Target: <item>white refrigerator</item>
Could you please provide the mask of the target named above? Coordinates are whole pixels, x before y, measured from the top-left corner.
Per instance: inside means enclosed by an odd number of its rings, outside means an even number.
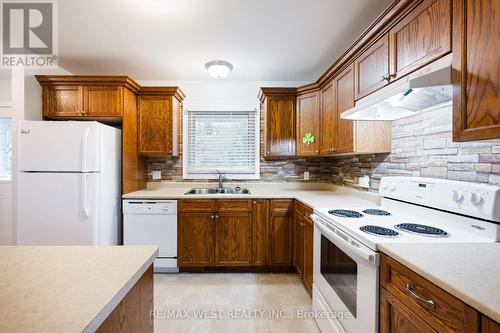
[[[121,203],[121,130],[92,121],[25,121],[19,125],[19,170],[17,222],[17,241],[19,245],[117,245],[120,238]]]

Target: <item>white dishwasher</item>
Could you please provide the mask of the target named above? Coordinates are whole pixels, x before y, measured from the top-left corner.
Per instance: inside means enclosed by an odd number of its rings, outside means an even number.
[[[154,272],[178,272],[177,257],[177,201],[173,200],[129,200],[123,200],[124,226],[124,245],[155,245],[159,247],[159,255],[154,264]]]

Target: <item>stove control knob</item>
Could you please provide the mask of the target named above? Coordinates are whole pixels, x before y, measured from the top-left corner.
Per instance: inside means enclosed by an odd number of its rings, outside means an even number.
[[[457,203],[459,203],[463,201],[464,200],[464,196],[463,193],[462,193],[457,190],[453,190],[453,201]]]
[[[472,192],[471,191],[470,197],[470,201],[474,206],[478,206],[482,205],[484,201],[482,197],[476,193]]]
[[[396,189],[397,188],[395,183],[391,183],[389,186],[390,191],[395,191]]]

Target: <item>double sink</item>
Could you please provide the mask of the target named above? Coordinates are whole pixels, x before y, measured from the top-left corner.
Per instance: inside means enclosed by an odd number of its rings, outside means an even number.
[[[221,187],[199,188],[193,188],[186,192],[185,191],[185,195],[196,195],[217,194],[251,194],[249,190],[250,189],[238,187]]]

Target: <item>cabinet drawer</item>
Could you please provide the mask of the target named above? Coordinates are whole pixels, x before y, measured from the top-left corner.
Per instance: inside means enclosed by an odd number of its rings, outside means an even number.
[[[292,209],[293,201],[294,200],[285,199],[283,200],[271,200],[270,205],[270,213],[273,214],[290,214]]]
[[[252,201],[250,200],[217,200],[217,205],[216,210],[219,212],[250,212],[252,209]]]
[[[440,332],[477,332],[479,323],[479,313],[459,300],[394,260],[384,255],[381,257],[380,278],[380,285],[408,307],[412,311],[426,322],[434,329]]]
[[[179,212],[211,212],[215,211],[215,200],[200,200],[194,199],[196,200],[181,200],[178,202],[178,206]]]

